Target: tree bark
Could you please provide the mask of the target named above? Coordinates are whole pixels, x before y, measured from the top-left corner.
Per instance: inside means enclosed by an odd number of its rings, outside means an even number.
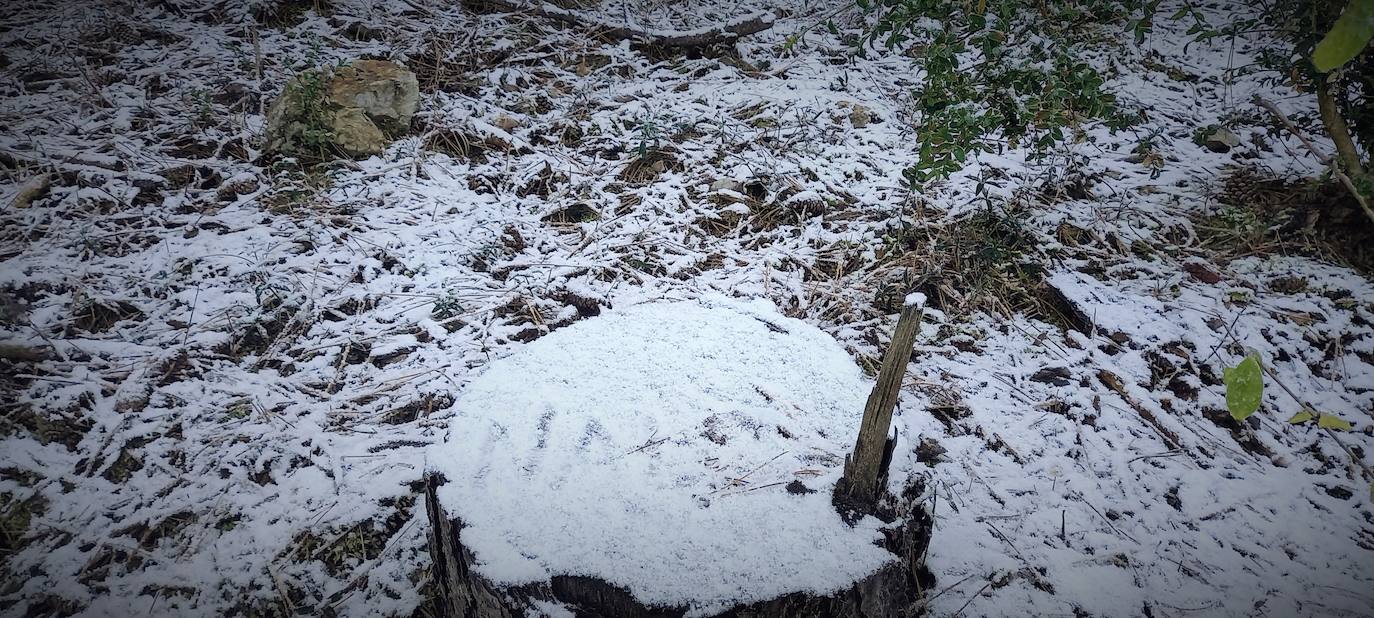
[[[430,551],[434,566],[431,572],[440,595],[438,606],[451,618],[516,618],[525,616],[534,601],[558,602],[570,607],[579,616],[610,618],[679,618],[690,608],[646,606],[635,599],[630,591],[597,578],[578,575],[556,575],[546,582],[505,588],[492,584],[476,571],[473,553],[462,543],[463,521],[445,510],[435,494],[443,479],[431,474],[426,479],[426,509],[431,524]],[[884,528],[884,547],[897,559],[847,588],[826,596],[795,592],[769,600],[732,607],[716,616],[746,618],[892,618],[922,615],[924,594],[935,582],[923,563],[933,521],[918,501],[923,488],[917,484],[903,493],[904,498],[892,498],[885,511],[894,522],[898,514],[904,518],[901,525]]]
[[[461,542],[462,521],[446,515],[434,491],[445,481],[437,475],[427,475],[426,480],[426,508],[431,527],[429,543],[433,563],[432,574],[440,595],[438,606],[449,618],[518,618],[524,615],[523,611],[515,611],[509,607],[496,588],[472,570],[474,556]]]
[[[1336,160],[1343,171],[1354,178],[1361,178],[1364,173],[1362,162],[1348,126],[1328,85],[1323,79],[1317,82],[1318,109],[1324,125],[1336,148]]]

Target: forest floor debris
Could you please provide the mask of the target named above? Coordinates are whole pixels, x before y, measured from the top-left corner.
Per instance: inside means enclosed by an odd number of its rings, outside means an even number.
[[[1374,296],[1368,248],[1336,193],[1303,180],[1322,171],[1264,112],[1238,113],[1258,93],[1292,114],[1314,106],[1306,97],[1231,71],[1253,51],[1196,53],[1178,25],[1161,23],[1140,47],[1121,31],[1089,62],[1112,67],[1111,84],[1151,119],[1125,132],[1092,127],[1047,160],[1028,164],[1017,150],[993,155],[916,195],[901,177],[912,156],[911,60],[898,54],[854,57],[844,37],[857,26],[840,18],[834,35],[808,21],[835,8],[806,0],[743,0],[727,12],[704,0],[638,7],[637,22],[668,32],[775,9],[773,26],[728,46],[689,50],[650,49],[530,15],[473,12],[458,2],[127,2],[6,4],[0,15],[0,174],[0,339],[47,356],[0,358],[1,598],[20,614],[407,614],[427,611],[424,509],[414,509],[427,446],[437,439],[457,394],[487,364],[560,327],[643,302],[714,295],[761,298],[835,336],[863,367],[874,368],[903,295],[915,288],[932,301],[895,422],[905,437],[892,476],[926,474],[936,526],[929,559],[938,581],[933,614],[1362,615],[1374,604],[1374,508],[1349,458],[1374,464]],[[300,71],[359,58],[394,59],[417,73],[422,99],[410,133],[375,158],[308,167],[262,157],[265,105]],[[1270,388],[1262,412],[1239,424],[1226,415],[1220,374],[1254,348],[1305,401],[1355,422],[1343,449],[1313,427],[1288,425],[1294,402]],[[1194,128],[1217,125],[1234,135],[1223,153],[1191,140]],[[598,10],[620,16],[629,4],[608,0]]]

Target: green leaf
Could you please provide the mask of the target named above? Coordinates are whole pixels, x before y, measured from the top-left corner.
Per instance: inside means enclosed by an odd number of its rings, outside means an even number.
[[[1342,66],[1358,55],[1374,37],[1374,0],[1352,0],[1331,29],[1315,48],[1312,59],[1318,71],[1327,72]]]
[[[1318,427],[1340,431],[1349,431],[1354,428],[1351,423],[1331,414],[1322,413],[1318,418]]]
[[[1316,414],[1311,409],[1303,409],[1288,420],[1288,423],[1296,425],[1306,423],[1316,418]]]
[[[1226,402],[1231,415],[1236,421],[1243,421],[1260,408],[1263,391],[1262,370],[1256,355],[1251,355],[1232,368],[1225,368],[1223,372],[1223,380],[1226,387]]]

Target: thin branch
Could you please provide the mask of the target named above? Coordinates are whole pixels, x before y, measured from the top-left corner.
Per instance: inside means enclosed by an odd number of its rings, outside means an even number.
[[[1288,131],[1297,136],[1313,155],[1320,161],[1331,168],[1333,174],[1345,187],[1355,199],[1371,222],[1374,222],[1374,209],[1360,192],[1351,179],[1342,169],[1340,163],[1334,158],[1319,151],[1312,142],[1307,139],[1278,108],[1268,101],[1257,95],[1254,99],[1255,103],[1267,110],[1281,122]]]
[[[1364,464],[1344,442],[1333,429],[1326,427],[1321,427],[1334,442],[1343,449],[1349,458],[1352,468],[1363,473],[1365,480],[1374,481],[1374,471]],[[1262,368],[1286,394],[1303,408],[1320,414],[1317,408],[1311,405],[1300,397],[1282,381],[1277,372],[1267,365],[1261,364]]]
[[[653,46],[664,47],[702,47],[730,41],[766,30],[774,26],[775,14],[767,11],[755,13],[735,21],[702,29],[684,32],[672,32],[654,31],[636,28],[629,25],[615,25],[602,22],[577,12],[560,8],[545,2],[527,4],[512,0],[482,0],[487,4],[507,11],[527,13],[578,26],[593,28],[612,38],[637,40]]]

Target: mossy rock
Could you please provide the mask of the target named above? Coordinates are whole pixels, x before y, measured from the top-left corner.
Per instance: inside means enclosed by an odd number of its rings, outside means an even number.
[[[267,111],[267,152],[318,159],[336,155],[363,157],[381,153],[391,140],[406,133],[418,103],[418,81],[413,73],[395,63],[377,60],[359,60],[337,68],[325,67],[304,72],[294,77]]]

